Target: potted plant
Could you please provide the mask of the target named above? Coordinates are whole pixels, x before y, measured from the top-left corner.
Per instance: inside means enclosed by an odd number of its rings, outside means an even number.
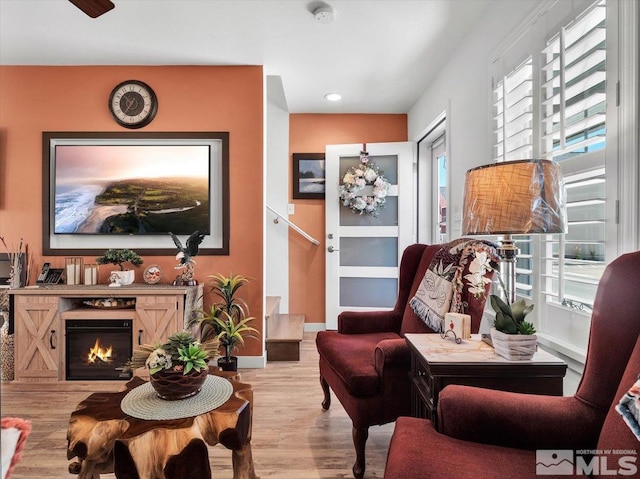
[[[526,315],[532,311],[535,305],[531,304],[527,305],[524,299],[521,299],[509,304],[496,295],[490,295],[491,304],[496,314],[494,322],[494,326],[491,331],[491,337],[494,348],[497,354],[507,359],[516,360],[526,360],[531,359],[536,350],[537,340],[536,331],[532,323],[525,321]]]
[[[130,370],[145,367],[149,370],[151,384],[160,398],[168,400],[182,399],[196,395],[200,391],[208,373],[208,359],[216,355],[219,348],[220,342],[215,338],[203,343],[198,342],[189,332],[183,331],[170,336],[166,343],[153,345],[145,344],[138,347],[134,350],[132,359],[125,365],[125,370]]]
[[[108,249],[104,254],[96,259],[97,264],[112,264],[117,265],[120,269],[115,271],[111,271],[110,278],[112,283],[111,286],[129,285],[133,283],[135,278],[135,274],[134,270],[125,270],[123,264],[125,263],[129,263],[136,267],[143,263],[143,259],[136,253],[129,249]]]
[[[237,370],[237,359],[230,354],[239,346],[244,344],[244,336],[257,338],[258,331],[247,324],[255,318],[248,316],[248,305],[244,300],[236,296],[239,289],[248,283],[249,279],[241,275],[231,275],[227,277],[221,274],[209,275],[212,285],[210,291],[222,300],[211,305],[208,310],[201,310],[194,321],[198,325],[200,337],[203,341],[216,337],[225,348],[225,355],[218,359],[218,365],[224,370]]]
[[[510,304],[506,302],[497,295],[490,294],[490,303],[496,314],[491,333],[491,340],[496,353],[506,359],[519,360],[531,359],[536,350],[537,340],[536,331],[532,323],[525,321],[525,317],[535,308],[533,304],[527,305],[524,299],[517,300]],[[483,276],[488,271],[492,270],[496,273],[506,297],[509,297],[509,293],[503,282],[499,272],[490,263],[489,257],[482,253],[475,256],[469,267],[469,274],[464,275],[470,286],[470,291],[474,294],[484,294],[485,281],[490,281]]]
[[[244,345],[244,335],[256,339],[258,331],[254,328],[246,324],[255,318],[248,317],[234,321],[234,317],[229,315],[225,311],[221,316],[214,319],[220,331],[217,336],[220,342],[224,347],[225,353],[224,357],[218,359],[218,365],[222,370],[233,371],[237,371],[237,358],[231,355],[234,350],[240,345]]]

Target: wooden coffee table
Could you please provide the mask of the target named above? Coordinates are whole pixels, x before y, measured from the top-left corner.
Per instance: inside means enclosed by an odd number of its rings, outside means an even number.
[[[199,416],[172,420],[143,420],[126,415],[121,408],[121,401],[132,389],[145,383],[144,379],[137,377],[127,382],[123,390],[111,393],[93,393],[80,403],[71,415],[67,434],[68,444],[67,459],[79,458],[69,465],[69,472],[78,475],[78,479],[99,479],[101,474],[122,472],[150,479],[170,479],[184,477],[195,468],[203,472],[202,478],[210,477],[209,461],[205,443],[210,446],[220,443],[232,451],[234,479],[258,479],[254,470],[251,448],[252,410],[253,393],[250,385],[233,380],[236,374],[211,370],[210,374],[226,377],[234,387],[231,397],[221,406]],[[167,473],[173,471],[172,477]]]

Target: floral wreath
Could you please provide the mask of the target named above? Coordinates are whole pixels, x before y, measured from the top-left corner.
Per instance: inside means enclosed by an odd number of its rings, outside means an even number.
[[[360,215],[367,214],[377,217],[379,208],[384,206],[390,185],[375,164],[369,160],[367,151],[360,151],[360,163],[358,166],[349,168],[342,179],[342,183],[339,187],[339,195],[341,204],[347,207],[355,213]],[[373,186],[372,194],[367,195],[365,191],[365,186]]]

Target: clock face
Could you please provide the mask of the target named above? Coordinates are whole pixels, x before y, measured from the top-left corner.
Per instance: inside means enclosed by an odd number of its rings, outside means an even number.
[[[109,99],[109,108],[114,119],[121,125],[127,128],[140,128],[149,124],[155,116],[157,111],[157,98],[153,90],[145,83],[135,80],[128,80],[121,83],[114,88]]]

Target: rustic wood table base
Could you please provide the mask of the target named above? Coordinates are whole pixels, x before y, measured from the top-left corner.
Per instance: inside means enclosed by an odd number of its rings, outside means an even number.
[[[67,456],[69,460],[77,457],[78,461],[69,464],[69,472],[78,475],[78,479],[100,479],[100,474],[113,473],[120,479],[205,479],[211,477],[207,447],[220,443],[232,451],[234,479],[259,479],[255,474],[250,443],[251,439],[253,393],[250,385],[232,380],[233,394],[222,406],[196,417],[172,420],[145,420],[134,418],[123,413],[120,406],[122,400],[130,390],[146,382],[137,376],[127,383],[122,391],[111,393],[94,393],[81,402],[71,416],[67,435],[68,445]],[[228,377],[227,373],[211,373]]]

